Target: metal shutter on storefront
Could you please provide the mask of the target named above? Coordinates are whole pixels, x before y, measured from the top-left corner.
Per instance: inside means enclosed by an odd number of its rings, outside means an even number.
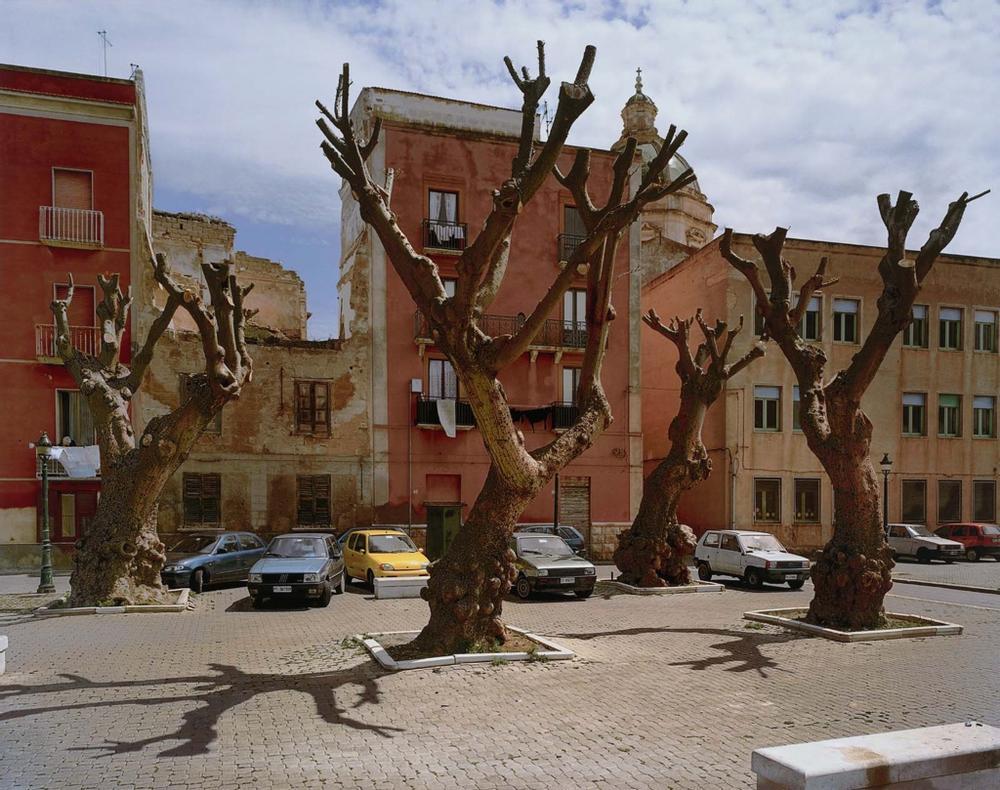
[[[561,524],[574,526],[582,532],[589,546],[590,540],[591,515],[590,510],[590,479],[583,477],[560,477],[559,520]]]

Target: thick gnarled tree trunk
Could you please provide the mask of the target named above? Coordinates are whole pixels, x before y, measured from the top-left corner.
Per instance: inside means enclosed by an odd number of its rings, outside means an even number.
[[[52,302],[59,353],[86,400],[92,416],[101,457],[101,495],[93,522],[77,545],[69,601],[72,606],[143,604],[163,601],[166,592],[159,578],[166,554],[156,531],[157,503],[165,483],[186,458],[197,439],[225,403],[238,397],[252,375],[252,362],[245,347],[243,298],[251,289],[238,287],[228,263],[201,266],[213,301],[210,310],[197,293],[179,287],[168,274],[165,258],[156,255],[153,264],[156,281],[168,292],[165,307],[150,328],[144,345],[127,367],[119,358],[131,301],[120,289],[118,275],[97,278],[104,295],[96,310],[102,327],[101,350],[97,355],[85,354],[72,346],[67,314],[73,295],[72,275],[66,298]],[[190,379],[184,401],[172,412],[152,419],[137,442],[129,413],[130,401],[140,387],[158,341],[179,307],[189,312],[200,330],[207,371]]]
[[[765,324],[765,333],[777,343],[794,370],[800,389],[800,422],[808,444],[830,477],[834,493],[833,536],[822,551],[812,572],[815,593],[807,616],[811,623],[850,630],[877,629],[884,623],[883,597],[891,587],[892,557],[886,543],[876,474],[870,458],[872,424],[861,408],[861,400],[897,335],[912,321],[912,306],[923,282],[939,255],[956,234],[967,205],[985,193],[970,197],[966,192],[950,204],[943,220],[916,254],[906,250],[906,236],[920,209],[910,193],[901,190],[894,206],[888,194],[879,195],[877,202],[888,239],[886,252],[877,267],[883,285],[873,326],[849,365],[828,382],[825,378],[826,355],[822,348],[802,340],[797,329],[811,297],[822,288],[832,286],[838,279],[825,280],[827,258],[822,258],[815,274],[803,283],[793,308],[794,270],[781,256],[787,230],[779,227],[770,236],[756,235],[752,239],[767,272],[770,288],[765,286],[756,263],[742,258],[731,249],[732,231],[727,228],[721,244],[722,255],[749,281]]]
[[[726,364],[732,345],[743,324],[742,319],[734,330],[728,332],[726,322],[718,321],[713,329],[703,322],[700,309],[695,317],[705,339],[693,356],[690,350],[689,339],[692,320],[674,319],[669,326],[664,325],[653,309],[644,318],[645,324],[676,343],[679,355],[676,371],[681,381],[680,406],[668,429],[670,449],[667,455],[645,480],[640,508],[631,527],[619,535],[614,561],[621,573],[620,581],[640,587],[680,586],[691,583],[688,565],[696,544],[693,530],[677,521],[677,506],[682,495],[710,475],[712,465],[701,437],[705,416],[709,407],[718,399],[726,381],[764,353],[763,344],[754,344],[742,358],[732,365]]]
[[[614,162],[612,183],[605,204],[595,205],[589,193],[590,151],[579,149],[569,172],[564,175],[556,165],[572,125],[594,100],[587,84],[597,50],[588,45],[574,80],[560,84],[558,104],[545,142],[535,140],[536,115],[550,79],[546,74],[543,42],[538,42],[538,73],[533,78],[526,67],[517,72],[508,57],[504,62],[522,97],[522,127],[509,178],[493,192],[493,208],[456,263],[458,278],[453,297],[446,293],[434,261],[416,251],[398,225],[390,205],[394,173],[387,171],[384,183],[375,183],[366,162],[378,142],[382,122],[377,117],[367,141],[358,140],[350,117],[349,68],[344,64],[333,112],[317,101],[322,116],[317,123],[325,138],[320,147],[334,170],[349,185],[363,220],[373,228],[391,264],[426,319],[436,346],[448,357],[468,399],[491,464],[488,480],[457,537],[434,567],[425,595],[430,607],[430,622],[415,642],[422,653],[437,654],[494,647],[507,638],[500,615],[502,599],[512,583],[508,541],[524,508],[555,474],[588,448],[612,419],[601,381],[601,367],[614,314],[611,299],[617,247],[624,233],[646,205],[678,190],[695,180],[690,169],[671,180],[663,175],[687,135],[671,127],[660,150],[632,187],[636,141],[631,139]],[[497,375],[526,351],[581,272],[586,272],[588,342],[583,354],[578,395],[579,416],[573,426],[545,446],[529,451],[510,414],[510,408]],[[480,324],[505,279],[514,224],[545,181],[553,174],[572,194],[587,234],[522,323],[510,335],[488,336]]]

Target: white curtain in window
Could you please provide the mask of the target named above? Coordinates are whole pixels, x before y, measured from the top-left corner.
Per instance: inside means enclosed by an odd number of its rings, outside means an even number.
[[[798,385],[793,385],[792,392],[792,398],[793,402],[800,402],[800,389]]]
[[[912,318],[919,320],[926,319],[927,315],[927,306],[923,305],[913,305],[912,310]]]
[[[973,407],[975,409],[981,409],[992,410],[994,406],[994,398],[987,396],[974,396]]]
[[[430,191],[429,196],[429,218],[434,221],[443,222],[457,222],[457,194],[453,193],[434,191]]]
[[[762,399],[778,399],[780,396],[780,388],[773,386],[754,386],[754,392],[755,398]]]
[[[920,393],[903,393],[903,405],[920,406],[925,405],[925,395]]]
[[[859,304],[857,300],[849,299],[834,299],[833,306],[834,312],[850,314],[857,314],[859,311]]]
[[[996,313],[992,311],[975,310],[975,318],[974,319],[976,323],[991,324],[996,324]]]
[[[960,321],[962,312],[960,308],[941,308],[939,314],[941,320],[952,321]]]

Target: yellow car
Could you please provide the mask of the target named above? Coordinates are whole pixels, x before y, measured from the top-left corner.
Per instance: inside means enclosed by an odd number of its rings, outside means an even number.
[[[348,580],[352,578],[366,581],[372,587],[375,577],[412,577],[427,576],[429,560],[416,546],[408,536],[396,530],[372,529],[356,531],[349,535],[343,549],[346,576]]]

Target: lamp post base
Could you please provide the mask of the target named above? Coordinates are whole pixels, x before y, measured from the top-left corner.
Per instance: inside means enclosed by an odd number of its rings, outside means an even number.
[[[48,583],[43,583],[45,582],[39,584],[37,591],[38,594],[53,593],[57,591],[53,583]]]

